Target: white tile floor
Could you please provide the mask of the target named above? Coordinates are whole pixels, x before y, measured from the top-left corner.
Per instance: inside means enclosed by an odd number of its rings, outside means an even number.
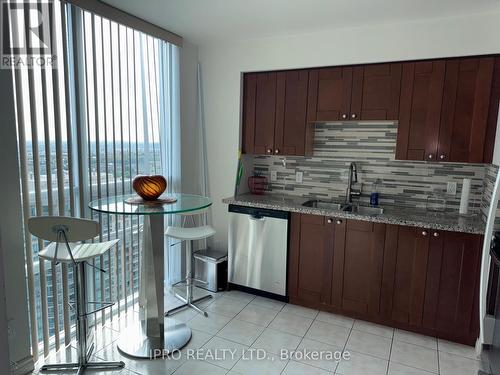
[[[210,317],[205,318],[190,310],[175,315],[176,319],[184,321],[193,329],[192,340],[181,350],[179,359],[136,360],[121,355],[116,348],[115,341],[118,337],[120,329],[138,317],[134,311],[108,323],[97,332],[95,358],[105,360],[123,360],[126,365],[123,371],[93,373],[114,375],[205,374],[277,374],[294,375],[298,374],[389,375],[471,375],[487,368],[486,360],[480,360],[475,357],[474,348],[391,328],[263,298],[236,291],[221,293],[204,303]],[[326,354],[321,358],[295,358],[291,360],[280,357],[280,349],[295,350],[301,353],[348,353],[349,358],[337,361]],[[48,357],[47,362],[54,363],[75,356],[75,349],[69,349]],[[167,307],[178,302],[169,293],[166,298]],[[223,357],[223,349],[232,354]],[[266,359],[256,359],[264,352]]]

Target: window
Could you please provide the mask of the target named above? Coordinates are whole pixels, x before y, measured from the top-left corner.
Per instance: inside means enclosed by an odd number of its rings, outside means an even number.
[[[161,173],[167,177],[170,189],[175,189],[179,181],[180,161],[178,107],[178,47],[164,41],[64,2],[54,1],[51,8],[46,4],[39,4],[38,13],[49,18],[42,30],[50,41],[58,61],[55,69],[37,66],[14,69],[20,165],[24,220],[34,215],[63,215],[89,217],[101,223],[101,239],[120,238],[119,246],[106,257],[96,261],[96,266],[108,270],[106,274],[95,271],[91,280],[91,293],[93,300],[118,300],[112,312],[116,314],[135,303],[139,280],[140,222],[136,217],[117,216],[91,213],[87,208],[89,201],[102,197],[132,193],[132,177],[140,173]],[[38,251],[46,245],[26,232],[25,236],[27,273],[33,353],[36,357],[41,347],[46,355],[51,347],[70,343],[74,318],[67,302],[72,300],[73,282],[71,268],[37,259]],[[28,22],[33,12],[24,11],[11,21],[11,38],[24,38],[22,17]],[[103,321],[107,318],[103,314],[94,318]]]

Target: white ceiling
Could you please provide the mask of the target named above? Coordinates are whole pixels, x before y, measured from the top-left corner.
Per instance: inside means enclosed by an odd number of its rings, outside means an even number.
[[[254,38],[298,34],[343,27],[350,27],[433,18],[440,18],[493,11],[500,11],[500,0],[289,0],[103,0],[108,3],[176,33],[197,44],[201,44],[212,41],[250,39]]]

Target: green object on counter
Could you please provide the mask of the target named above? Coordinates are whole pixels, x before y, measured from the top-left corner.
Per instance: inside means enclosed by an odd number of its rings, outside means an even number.
[[[243,163],[241,157],[241,151],[239,151],[238,156],[238,163],[236,179],[235,191],[235,195],[237,195],[238,189],[242,179],[244,167],[243,169]]]

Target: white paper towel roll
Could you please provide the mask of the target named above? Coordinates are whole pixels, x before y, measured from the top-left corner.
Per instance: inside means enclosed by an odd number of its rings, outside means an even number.
[[[460,208],[459,213],[464,215],[468,213],[469,203],[470,189],[471,183],[471,179],[463,179],[462,190],[461,195]]]

